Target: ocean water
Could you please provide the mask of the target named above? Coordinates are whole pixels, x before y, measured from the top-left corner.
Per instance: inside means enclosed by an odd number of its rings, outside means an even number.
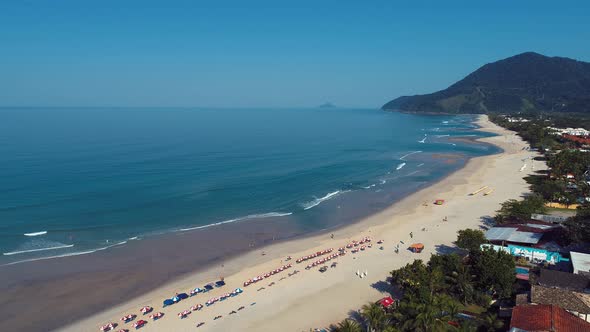
[[[499,152],[494,146],[473,143],[467,139],[489,135],[475,131],[472,116],[422,116],[385,112],[375,109],[281,109],[85,108],[5,109],[0,111],[0,265],[19,263],[62,256],[86,254],[169,232],[201,231],[216,225],[264,219],[271,223],[278,218],[288,218],[288,222],[302,234],[338,226],[375,212],[408,194],[435,182],[463,165],[467,158]]]

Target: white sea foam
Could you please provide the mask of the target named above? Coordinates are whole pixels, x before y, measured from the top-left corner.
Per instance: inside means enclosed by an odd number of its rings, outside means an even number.
[[[383,185],[384,184],[388,181],[385,180],[381,180],[380,183],[381,184]]]
[[[85,251],[75,252],[58,255],[41,257],[22,260],[9,263],[1,265],[0,266],[5,266],[28,262],[43,260],[58,258],[66,257],[83,255],[86,254],[90,254],[99,251],[105,250],[113,247],[122,245],[127,243],[127,241],[121,241],[121,242],[113,244],[108,246],[95,249],[93,249]],[[70,245],[71,248],[74,245]]]
[[[43,235],[47,234],[47,231],[38,231],[40,232],[35,232],[22,234],[25,236],[31,237]]]
[[[138,236],[134,236],[136,237],[132,237],[127,240],[138,240]]]
[[[403,168],[406,164],[405,161],[404,163],[400,163],[396,168],[396,170],[399,170]]]
[[[44,251],[61,249],[70,248],[74,246],[74,244],[70,244],[72,245],[61,245],[43,248],[30,249],[3,253],[3,255],[7,256],[28,253]]]
[[[450,122],[448,121],[442,121],[443,124],[447,124]]]
[[[425,164],[423,163],[419,163],[421,164],[417,165],[417,167],[421,167]]]
[[[398,159],[403,160],[407,157],[414,154],[420,153],[423,151],[414,151],[412,152],[411,152],[405,155]]]
[[[270,212],[268,213],[248,215],[243,217],[241,217],[227,220],[210,224],[180,229],[179,231],[188,231],[206,228],[235,222],[250,219],[264,218],[275,217],[279,217],[292,215],[291,212],[282,213],[284,212]]]
[[[372,184],[368,186],[364,186],[361,188],[365,189],[369,189],[372,188],[376,186],[376,184]]]
[[[328,200],[342,193],[343,193],[348,191],[341,191],[340,190],[333,192],[329,193],[324,196],[320,198],[317,198],[309,202],[302,204],[302,205],[305,211],[319,205],[323,202]]]
[[[437,138],[448,137],[451,135],[447,134],[445,135],[436,135]]]
[[[427,138],[427,135],[425,135],[423,139],[417,142],[420,143],[424,144]]]
[[[414,171],[406,175],[406,176],[410,176],[415,174],[421,171],[417,170],[415,171]]]

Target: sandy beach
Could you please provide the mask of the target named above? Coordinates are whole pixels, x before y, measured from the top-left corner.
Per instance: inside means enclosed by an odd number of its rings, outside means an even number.
[[[522,148],[528,146],[515,134],[494,125],[483,116],[477,121],[482,130],[499,135],[481,140],[502,147],[504,153],[471,159],[465,167],[433,185],[407,197],[381,212],[352,225],[335,230],[332,238],[329,233],[268,246],[225,261],[220,265],[159,287],[148,293],[60,329],[58,331],[97,331],[100,326],[110,322],[119,323],[115,331],[123,328],[132,329],[132,323],[121,324],[120,318],[127,314],[136,314],[149,321],[142,331],[194,331],[198,322],[205,322],[198,331],[307,331],[311,328],[326,327],[343,319],[366,303],[383,297],[388,285],[383,282],[390,271],[418,258],[427,259],[432,253],[452,251],[457,230],[482,227],[485,219],[494,215],[501,202],[511,198],[518,198],[529,190],[523,176],[544,168],[543,163],[526,160],[537,154]],[[329,265],[336,260],[338,266],[322,273],[316,268],[305,270],[307,263],[295,264],[294,259],[325,249],[342,247],[353,240],[359,240],[367,236],[373,238],[372,247],[354,254],[348,250],[346,255],[324,264]],[[217,279],[222,273],[227,286],[190,298],[162,309],[162,301],[178,292],[185,292]],[[238,287],[244,288],[244,293],[192,313],[186,319],[178,319],[177,314],[209,299],[231,291]],[[247,287],[243,287],[244,281],[284,265],[286,256],[292,256],[293,267]],[[139,309],[146,305],[154,307],[154,312],[162,311],[166,316],[155,322],[140,315]],[[418,255],[406,250],[413,241],[425,244],[425,250]],[[490,195],[468,195],[483,185],[495,189]],[[445,204],[441,206],[432,204],[435,199],[445,199]],[[356,275],[356,271],[367,272],[367,276],[361,279]],[[384,240],[382,251],[376,240]],[[289,276],[295,269],[301,271],[295,275]],[[89,294],[102,291],[94,288]],[[393,250],[399,244],[399,254]],[[228,314],[236,309],[236,314]],[[213,319],[221,314],[221,319]]]

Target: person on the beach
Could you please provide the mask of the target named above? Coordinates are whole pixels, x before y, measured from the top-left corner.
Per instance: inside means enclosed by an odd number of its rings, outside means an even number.
[[[334,234],[332,232],[331,237],[331,239],[334,239]]]
[[[412,239],[413,237],[413,232],[410,232],[409,234]]]

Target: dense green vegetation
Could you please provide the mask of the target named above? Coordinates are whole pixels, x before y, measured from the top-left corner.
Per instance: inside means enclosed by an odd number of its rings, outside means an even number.
[[[577,215],[564,223],[566,236],[562,244],[566,245],[572,242],[577,243],[590,243],[590,203],[587,199],[590,195],[590,172],[590,153],[583,150],[575,143],[566,141],[558,136],[551,134],[547,127],[577,127],[590,128],[586,125],[590,123],[590,114],[574,119],[570,115],[556,114],[548,115],[520,114],[517,116],[530,120],[529,122],[508,122],[505,117],[498,115],[490,115],[490,120],[501,126],[515,131],[534,148],[538,148],[544,155],[543,159],[550,168],[550,172],[538,172],[534,175],[525,178],[531,186],[532,195],[521,201],[511,200],[503,203],[495,218],[498,223],[526,221],[532,213],[544,213],[548,211],[544,206],[545,202],[556,202],[569,206],[573,204],[579,204]]]
[[[501,204],[501,209],[497,213],[494,219],[495,219],[496,223],[503,223],[509,221],[525,221],[530,219],[532,213],[545,213],[546,211],[544,198],[536,194],[534,194],[523,198],[525,199],[519,201],[514,199],[511,199]]]
[[[483,66],[446,89],[431,94],[400,97],[385,104],[382,108],[386,110],[395,110],[420,113],[479,113],[502,112],[577,112],[584,113],[590,111],[590,63],[583,62],[561,57],[549,57],[531,52],[527,52]]]
[[[476,244],[484,239],[483,232],[478,230],[461,230],[456,241],[470,249],[470,256],[464,257],[457,254],[433,255],[427,263],[418,260],[392,272],[390,281],[393,289],[401,291],[403,295],[394,308],[386,310],[378,304],[370,303],[361,307],[359,320],[347,319],[335,326],[334,331],[372,331],[376,332],[393,331],[496,331],[504,326],[504,322],[496,317],[496,308],[491,306],[492,299],[509,298],[512,294],[512,286],[515,280],[515,267],[514,260],[509,254],[488,249],[483,250]],[[456,315],[467,308],[476,311],[474,320],[465,320]]]

